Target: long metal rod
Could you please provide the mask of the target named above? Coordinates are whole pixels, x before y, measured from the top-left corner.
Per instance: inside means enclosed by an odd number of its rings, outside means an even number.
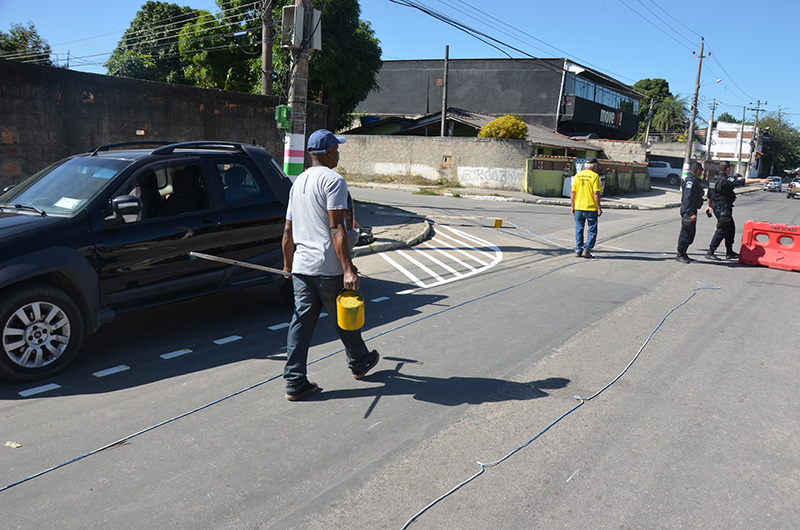
[[[289,278],[292,274],[282,270],[264,266],[242,261],[225,258],[220,257],[197,252],[190,252],[189,255],[193,257],[227,264],[249,268],[266,272],[282,275]]]

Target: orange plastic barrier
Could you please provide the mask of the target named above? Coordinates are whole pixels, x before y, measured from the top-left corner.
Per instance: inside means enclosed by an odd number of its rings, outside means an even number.
[[[750,265],[758,265],[781,270],[800,271],[800,226],[794,226],[749,220],[745,223],[739,259],[740,263]]]

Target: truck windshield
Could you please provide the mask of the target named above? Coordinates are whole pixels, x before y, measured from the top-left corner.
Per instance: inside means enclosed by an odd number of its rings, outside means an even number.
[[[18,205],[34,207],[51,215],[72,216],[99,193],[114,177],[131,164],[132,160],[77,157],[57,163],[37,173],[0,196],[0,205]]]

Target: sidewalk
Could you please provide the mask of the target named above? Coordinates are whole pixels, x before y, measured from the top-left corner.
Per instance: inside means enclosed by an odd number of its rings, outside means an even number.
[[[355,202],[355,218],[360,226],[371,228],[375,241],[372,245],[355,247],[354,256],[413,246],[429,238],[432,224],[426,219],[408,211],[372,203]],[[473,200],[486,200],[549,205],[570,207],[570,198],[558,197],[541,197],[522,192],[503,190],[490,190],[478,188],[448,188],[369,183],[370,182],[347,182],[350,188],[367,188],[392,190],[416,193],[424,188],[430,192],[444,196]],[[680,207],[680,189],[658,186],[648,192],[602,197],[602,205],[604,209],[617,209],[648,210]],[[762,192],[761,186],[752,185],[736,189],[737,193]]]

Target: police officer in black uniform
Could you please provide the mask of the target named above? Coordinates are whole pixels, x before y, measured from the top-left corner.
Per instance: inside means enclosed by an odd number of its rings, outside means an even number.
[[[732,215],[733,204],[736,199],[735,188],[743,185],[755,183],[766,183],[768,179],[760,179],[746,178],[740,175],[729,175],[730,163],[724,160],[720,165],[718,173],[709,179],[708,194],[708,205],[705,212],[709,215],[712,210],[717,219],[717,227],[705,256],[708,259],[720,262],[721,258],[715,255],[715,252],[724,239],[726,250],[726,259],[738,259],[739,255],[733,249],[733,245],[735,233],[735,226]]]
[[[681,228],[678,241],[677,254],[675,258],[676,261],[687,264],[693,261],[688,257],[687,252],[688,248],[694,240],[696,232],[697,212],[703,206],[704,200],[704,192],[701,177],[703,170],[702,164],[698,162],[693,162],[691,167],[690,174],[686,179],[683,185],[682,196],[682,201],[680,210],[681,220]]]

